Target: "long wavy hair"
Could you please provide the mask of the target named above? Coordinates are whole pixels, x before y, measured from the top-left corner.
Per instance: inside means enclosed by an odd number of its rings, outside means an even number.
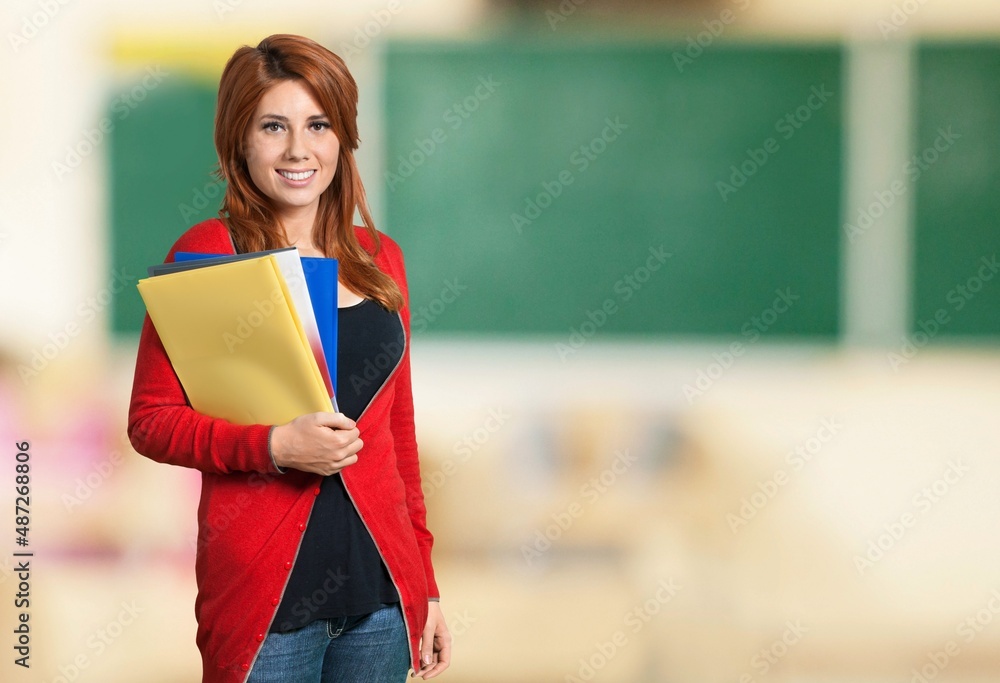
[[[255,111],[264,94],[273,86],[286,80],[297,80],[306,86],[328,117],[340,144],[337,170],[329,187],[321,194],[312,235],[314,244],[328,257],[339,260],[339,277],[347,287],[365,297],[375,299],[393,313],[403,306],[403,297],[396,283],[376,266],[372,257],[382,248],[353,154],[359,144],[357,125],[358,87],[342,59],[316,42],[298,35],[278,34],[265,38],[255,47],[241,46],[227,62],[220,80],[214,135],[219,164],[214,173],[228,184],[219,214],[227,226],[238,250],[243,253],[286,247],[288,239],[270,200],[252,181],[246,161],[246,144]],[[374,245],[374,254],[369,254],[360,244],[353,228],[356,209]]]

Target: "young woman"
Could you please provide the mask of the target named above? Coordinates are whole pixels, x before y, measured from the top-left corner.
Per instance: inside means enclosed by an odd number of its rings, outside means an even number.
[[[294,245],[304,255],[339,259],[338,413],[309,413],[282,425],[239,425],[198,413],[190,407],[148,315],[141,332],[128,424],[129,436],[136,451],[156,461],[195,468],[203,473],[196,566],[198,643],[203,658],[204,683],[303,683],[403,681],[412,665],[415,677],[433,678],[449,666],[451,638],[440,610],[431,559],[432,536],[426,527],[414,428],[409,355],[410,317],[403,257],[398,244],[374,228],[353,154],[357,146],[357,86],[342,60],[319,44],[297,35],[272,35],[255,47],[240,47],[226,65],[220,83],[214,132],[220,176],[228,182],[220,216],[191,227],[176,242],[165,259],[172,262],[175,252],[243,253]],[[355,209],[365,226],[353,225]]]

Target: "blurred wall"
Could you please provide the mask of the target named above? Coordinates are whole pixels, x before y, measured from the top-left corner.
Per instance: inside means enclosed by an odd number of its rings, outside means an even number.
[[[437,537],[436,562],[456,643],[456,666],[443,681],[555,680],[860,683],[931,680],[992,681],[998,669],[995,526],[998,453],[993,426],[1000,368],[992,341],[971,349],[950,343],[901,357],[896,336],[907,325],[907,253],[912,217],[908,207],[867,238],[867,253],[846,251],[844,270],[853,328],[838,344],[761,343],[734,357],[728,339],[601,337],[560,359],[565,336],[420,335],[414,347],[414,391],[430,523]],[[1000,19],[992,2],[718,2],[684,10],[647,3],[642,13],[623,15],[613,2],[553,3],[528,10],[483,2],[287,3],[279,19],[265,0],[188,1],[157,6],[129,2],[17,1],[4,5],[5,48],[0,51],[3,168],[0,186],[0,378],[0,432],[4,443],[32,440],[35,668],[14,669],[6,635],[0,680],[172,683],[197,679],[199,665],[194,644],[192,546],[198,474],[152,463],[132,452],[123,434],[137,339],[109,334],[108,303],[141,272],[114,273],[111,264],[107,134],[100,129],[109,107],[162,61],[183,63],[209,81],[235,46],[281,30],[320,36],[329,46],[353,45],[373,20],[378,27],[352,64],[362,88],[362,168],[378,221],[393,235],[383,174],[390,145],[379,53],[387,40],[496,38],[517,30],[573,41],[578,36],[670,37],[682,44],[734,13],[730,40],[848,44],[855,108],[845,118],[854,129],[845,152],[845,216],[882,184],[921,133],[898,105],[913,96],[907,41],[918,36],[962,41],[1000,36]],[[14,624],[12,538],[0,547],[0,629]],[[10,502],[15,476],[5,451],[0,484]],[[955,242],[938,249],[959,254],[963,223],[957,221]],[[695,270],[692,277],[726,277]]]

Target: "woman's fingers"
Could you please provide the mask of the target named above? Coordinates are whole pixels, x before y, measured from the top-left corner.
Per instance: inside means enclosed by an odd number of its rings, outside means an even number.
[[[317,412],[309,415],[316,424],[340,430],[348,430],[356,427],[356,423],[345,415],[341,413]]]
[[[357,461],[357,454],[364,445],[354,421],[341,413],[318,412],[302,415],[272,431],[272,451],[277,465],[325,475],[332,474]]]
[[[449,667],[451,656],[451,635],[446,624],[438,602],[430,600],[429,604],[427,621],[421,637],[421,645],[420,649],[421,665],[420,669],[414,673],[415,677],[426,679],[433,678]]]

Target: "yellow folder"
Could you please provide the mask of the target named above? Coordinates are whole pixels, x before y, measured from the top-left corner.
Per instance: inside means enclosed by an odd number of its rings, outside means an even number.
[[[136,285],[192,407],[203,414],[224,419],[237,424],[282,424],[303,414],[322,411],[333,412],[333,406],[284,279],[273,255],[141,279]]]

